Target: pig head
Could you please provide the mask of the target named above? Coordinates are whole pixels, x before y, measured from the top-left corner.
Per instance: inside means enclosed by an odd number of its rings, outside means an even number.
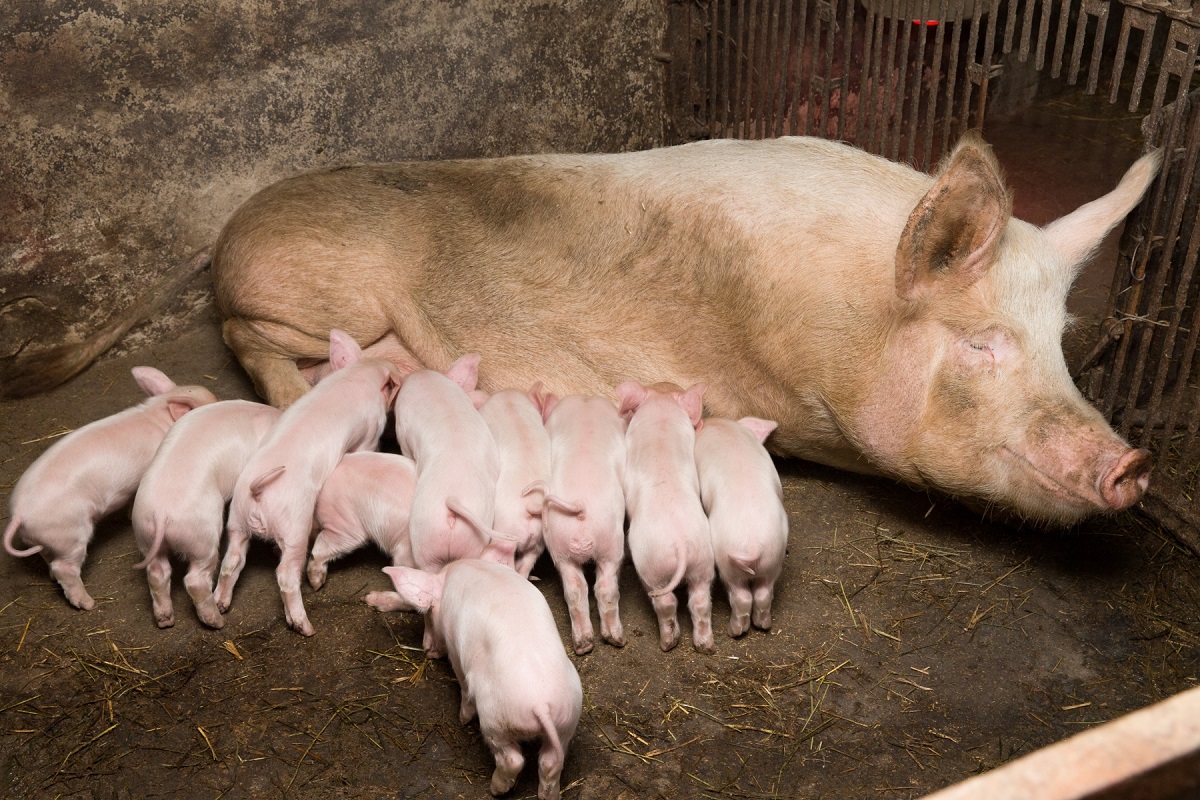
[[[969,135],[932,177],[840,143],[805,137],[757,141],[714,140],[644,152],[381,164],[312,172],[273,185],[249,200],[227,224],[214,250],[213,277],[227,341],[270,402],[285,406],[309,389],[295,362],[320,357],[330,328],[340,327],[410,371],[414,363],[441,370],[466,351],[482,353],[481,388],[489,392],[542,380],[550,393],[610,396],[620,381],[706,383],[705,412],[730,419],[751,416],[779,421],[767,444],[774,452],[859,471],[878,473],[1013,510],[1026,517],[1061,523],[1134,504],[1147,486],[1149,456],[1123,443],[1071,385],[1061,350],[1067,290],[1090,253],[1140,198],[1158,170],[1157,153],[1138,160],[1115,190],[1042,229],[1012,218],[1010,198],[988,146]],[[354,258],[330,259],[349,246]]]

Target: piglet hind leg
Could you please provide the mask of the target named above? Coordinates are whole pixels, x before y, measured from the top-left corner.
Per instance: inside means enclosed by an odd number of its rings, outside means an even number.
[[[548,740],[543,740],[538,759],[538,767],[539,783],[538,796],[539,800],[558,800],[560,796],[560,789],[561,775],[564,764],[564,755],[561,749]]]
[[[166,554],[160,554],[150,561],[146,568],[146,572],[156,624],[160,628],[165,628],[173,626],[175,621],[170,593],[171,589],[170,585],[172,570]]]
[[[73,606],[82,610],[91,610],[97,605],[86,589],[81,578],[81,569],[86,556],[86,543],[74,546],[64,553],[58,553],[47,559],[50,573],[53,579],[59,583],[67,599]],[[42,550],[44,557],[47,551]]]
[[[677,600],[673,591],[669,591],[656,596],[652,594],[651,599],[659,624],[660,640],[660,649],[664,652],[670,651],[678,645],[680,633],[677,617]]]
[[[697,651],[709,654],[715,652],[715,646],[711,620],[711,581],[706,580],[689,583],[688,606],[692,622],[693,634],[693,646]]]
[[[185,587],[193,603],[198,617],[206,626],[216,629],[224,628],[225,620],[218,608],[218,604],[213,591],[212,580],[218,565],[218,554],[215,548],[206,558],[192,562],[184,579]]]
[[[751,611],[753,604],[753,596],[750,588],[746,583],[735,580],[727,581],[728,595],[730,607],[729,634],[733,637],[738,637],[744,634],[749,629],[751,622]]]
[[[601,636],[607,642],[618,647],[623,647],[626,642],[619,614],[619,579],[620,559],[613,561],[603,561],[598,563],[596,568],[595,589],[596,601],[600,617]]]
[[[358,535],[325,528],[320,531],[314,540],[307,568],[307,577],[310,584],[314,589],[320,590],[327,579],[328,565],[330,561],[354,550],[367,542],[366,534]]]
[[[304,569],[305,549],[304,545],[286,544],[282,548],[280,562],[276,571],[276,575],[284,607],[286,619],[290,627],[305,636],[311,636],[316,633],[309,620],[303,602],[301,591],[301,581]]]
[[[249,543],[249,534],[242,530],[231,528],[228,532],[228,541],[225,555],[221,563],[220,574],[214,595],[220,612],[226,612],[230,608],[233,590],[235,586],[246,561],[246,555]]]
[[[592,651],[594,644],[594,634],[590,616],[587,581],[579,565],[565,558],[558,565],[563,584],[564,597],[568,606],[572,629],[573,646],[576,654],[582,655]]]
[[[495,759],[496,766],[492,778],[490,786],[490,793],[494,796],[499,796],[511,791],[524,765],[524,758],[518,742],[509,736],[499,735],[495,732],[485,732],[484,738]]]
[[[754,587],[753,593],[753,602],[752,621],[754,626],[763,630],[769,630],[772,624],[771,611],[773,602],[774,588],[773,584],[765,584]]]

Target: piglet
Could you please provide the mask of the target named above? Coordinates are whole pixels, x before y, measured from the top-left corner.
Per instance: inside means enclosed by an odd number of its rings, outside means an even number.
[[[550,475],[551,449],[549,436],[543,424],[539,384],[526,393],[510,389],[491,395],[478,409],[495,440],[499,459],[499,470],[495,493],[494,529],[516,539],[516,569],[527,578],[544,548],[543,536],[542,497],[523,493],[531,484],[544,483]]]
[[[404,567],[386,567],[399,595],[414,608],[428,613],[437,649],[447,654],[461,687],[460,720],[465,724],[478,713],[481,731],[496,761],[490,789],[493,796],[511,791],[524,764],[520,742],[540,739],[538,798],[558,798],[561,773],[568,745],[573,736],[581,713],[582,691],[579,676],[563,648],[553,616],[539,590],[512,569],[512,543],[499,540],[486,547],[482,558],[454,561],[435,574]]]
[[[625,437],[626,423],[610,400],[601,397],[569,396],[559,401],[552,394],[546,398],[543,410],[551,447],[551,475],[543,509],[545,544],[562,578],[564,595],[570,614],[574,648],[577,655],[591,651],[594,641],[588,599],[588,589],[582,566],[591,561],[596,563],[595,594],[600,613],[601,637],[615,646],[626,644],[619,613],[619,573],[624,554],[624,529],[625,503],[623,486],[626,452]]]
[[[390,558],[393,566],[413,566],[409,535],[409,516],[415,484],[415,464],[410,458],[390,453],[358,452],[345,455],[322,487],[316,502],[315,517],[318,533],[314,542],[307,571],[310,584],[316,589],[321,588],[326,579],[329,561],[354,550],[372,540]]]
[[[714,561],[708,522],[701,503],[694,455],[695,429],[700,424],[704,384],[696,384],[686,392],[668,383],[647,387],[633,380],[617,386],[621,415],[630,414],[626,438],[627,451],[624,481],[627,512],[629,517],[629,548],[636,570],[653,603],[659,623],[661,650],[668,651],[678,644],[679,634],[674,591],[681,582],[686,582],[695,649],[704,653],[715,650],[711,625],[711,584],[714,577]]]
[[[132,521],[135,538],[145,559],[134,568],[145,568],[157,626],[170,628],[175,622],[170,590],[171,567],[167,551],[181,555],[190,563],[184,584],[202,623],[219,630],[225,624],[213,594],[213,578],[219,563],[219,546],[223,528],[225,506],[247,461],[281,413],[269,405],[240,400],[212,403],[187,415],[168,432],[142,480],[133,505]]]
[[[347,335],[335,329],[330,337],[330,362],[335,371],[283,412],[235,484],[227,526],[229,538],[216,593],[220,611],[228,610],[234,586],[244,565],[250,534],[275,542],[282,552],[276,574],[289,626],[307,637],[315,633],[305,610],[300,588],[319,490],[346,453],[377,448],[387,417],[387,411],[402,378],[395,366],[382,359],[361,359],[361,348]]]
[[[7,553],[21,558],[39,552],[49,565],[51,576],[59,582],[70,604],[88,611],[96,605],[81,581],[81,570],[95,525],[100,518],[124,505],[136,490],[159,445],[172,425],[187,413],[200,406],[216,402],[216,396],[200,386],[177,386],[159,370],[147,366],[132,369],[134,379],[150,398],[139,405],[79,428],[52,446],[33,463],[16,484],[10,498],[10,521],[3,537]],[[14,546],[14,538],[17,533],[32,547],[20,551]]]
[[[731,611],[729,630],[731,636],[741,636],[751,624],[765,630],[770,628],[774,586],[782,569],[788,534],[788,518],[783,505],[780,479],[772,461],[762,443],[776,426],[776,422],[749,417],[736,421],[709,417],[696,433],[695,458],[703,506],[709,520],[710,532],[717,570],[728,592]]]

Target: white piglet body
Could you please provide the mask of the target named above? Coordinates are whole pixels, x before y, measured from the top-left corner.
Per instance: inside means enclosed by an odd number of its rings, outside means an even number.
[[[235,487],[227,525],[229,540],[216,593],[222,612],[229,607],[234,586],[243,567],[250,534],[275,542],[281,551],[277,576],[288,625],[305,636],[315,633],[304,608],[300,585],[313,526],[315,506],[321,487],[346,453],[376,448],[386,423],[388,409],[401,377],[392,363],[377,359],[360,360],[361,351],[353,340],[336,330],[331,335],[331,362],[337,370],[284,412],[246,466]]]
[[[716,567],[728,592],[731,607],[730,634],[739,637],[752,623],[762,629],[770,629],[774,586],[781,572],[787,546],[788,520],[783,504],[780,479],[772,461],[761,441],[776,427],[773,422],[752,418],[736,421],[709,417],[696,435],[695,458],[703,506],[708,517]]]
[[[319,589],[325,582],[329,561],[372,541],[389,557],[393,566],[414,566],[409,539],[409,516],[416,479],[414,462],[407,457],[391,453],[357,452],[345,455],[322,487],[316,503],[315,516],[318,533],[313,545],[307,572],[311,586]]]
[[[4,535],[5,548],[14,557],[40,553],[49,565],[51,575],[62,587],[68,601],[79,609],[92,609],[96,605],[81,581],[81,570],[96,521],[124,505],[134,493],[165,435],[174,423],[195,408],[217,401],[209,390],[196,386],[177,387],[166,375],[151,367],[137,367],[132,371],[136,381],[150,397],[139,405],[84,426],[54,444],[34,462],[18,481],[10,497],[10,521]],[[18,534],[31,547],[19,551],[13,542]]]
[[[625,422],[609,399],[575,395],[547,403],[545,424],[551,441],[551,475],[543,509],[545,543],[562,578],[564,595],[570,612],[575,653],[582,654],[591,651],[594,641],[588,599],[588,587],[582,567],[590,561],[596,564],[595,593],[600,615],[602,637],[613,645],[624,646],[625,640],[619,613],[619,573],[624,554],[624,528],[625,506],[623,483],[626,453]]]
[[[516,569],[527,578],[544,548],[541,498],[523,493],[533,483],[546,481],[550,473],[550,439],[543,423],[540,409],[530,395],[514,390],[505,390],[492,395],[480,406],[479,411],[495,439],[499,461],[499,469],[495,492],[494,530],[516,538]]]
[[[685,393],[677,387],[645,387],[632,380],[616,388],[622,399],[621,414],[632,412],[626,435],[627,450],[624,483],[629,526],[629,551],[640,578],[653,603],[659,623],[660,646],[665,652],[677,646],[679,635],[674,590],[683,583],[688,587],[688,606],[693,626],[693,646],[700,652],[713,652],[714,646],[711,624],[711,584],[715,573],[708,521],[701,504],[694,458],[695,428],[700,420],[703,385],[695,385]]]
[[[241,400],[229,400],[209,405],[188,414],[169,431],[139,486],[132,511],[133,530],[139,547],[146,559],[137,566],[146,568],[156,622],[162,628],[175,624],[170,592],[171,568],[168,553],[177,553],[190,564],[184,583],[202,623],[220,629],[225,622],[217,607],[212,581],[219,562],[219,545],[224,526],[225,506],[245,465],[281,412],[268,405]]]
[[[460,682],[461,696],[460,719],[464,724],[478,713],[481,732],[496,760],[490,789],[494,796],[511,790],[524,764],[519,742],[540,739],[538,796],[544,800],[559,798],[559,783],[567,748],[576,730],[582,707],[582,690],[579,676],[564,650],[551,611],[537,588],[511,568],[511,554],[508,566],[485,558],[455,561],[436,574],[401,567],[384,569],[392,576],[398,593],[414,608],[428,613],[439,648],[445,651]]]

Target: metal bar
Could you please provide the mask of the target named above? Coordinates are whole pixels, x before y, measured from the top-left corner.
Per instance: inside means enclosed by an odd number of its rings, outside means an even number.
[[[878,109],[880,105],[878,99],[883,81],[882,69],[883,47],[888,16],[882,12],[877,15],[872,55],[870,59],[871,69],[871,78],[866,90],[860,93],[859,114],[865,115],[867,126],[863,138],[858,141],[858,146],[869,152],[876,152],[873,143],[875,139],[879,117]],[[894,10],[895,4],[894,0],[885,0]],[[863,96],[867,97],[867,102],[863,102]]]
[[[729,124],[731,88],[731,75],[736,69],[735,57],[731,52],[732,10],[732,1],[728,0],[724,6],[724,25],[722,30],[723,84],[720,107],[721,111],[720,123],[721,137],[729,137]]]
[[[1131,4],[1135,0],[1121,0],[1125,4],[1122,19],[1122,25],[1114,65],[1109,101],[1115,104],[1117,101],[1131,33],[1134,28],[1141,32],[1139,55],[1129,107],[1129,111],[1134,112],[1139,104],[1153,41],[1153,34],[1157,20],[1157,15]]]
[[[979,96],[977,102],[975,126],[982,129],[985,123],[986,105],[989,86],[991,78],[1000,76],[1003,65],[991,63],[994,52],[995,36],[993,26],[998,24],[999,6],[1000,0],[992,0],[992,4],[988,18],[984,36],[985,50],[980,70],[979,89]]]
[[[1176,96],[1187,94],[1196,68],[1196,59],[1200,41],[1200,28],[1188,24],[1180,19],[1172,19],[1168,35],[1167,48],[1163,58],[1153,103],[1153,108],[1160,108],[1164,99],[1169,76],[1174,75],[1179,79],[1180,89]],[[1183,49],[1179,48],[1180,43],[1187,46]]]
[[[775,101],[780,75],[778,67],[780,60],[781,42],[780,23],[780,0],[771,0],[770,7],[769,35],[767,53],[764,62],[763,80],[764,90],[760,106],[763,110],[762,114],[763,118],[762,138],[778,136],[775,132],[778,126],[778,110]]]
[[[1002,53],[1007,54],[1011,52],[1014,38],[1018,8],[1019,3],[1015,0],[1010,0],[1007,9],[1004,40],[1003,44]]]
[[[946,121],[944,125],[940,152],[944,154],[948,151],[954,111],[954,94],[956,86],[956,78],[958,66],[961,60],[960,48],[962,27],[967,23],[965,16],[965,0],[954,0],[957,14],[953,33],[951,37],[950,69],[948,75],[945,98],[946,104]]]
[[[774,72],[777,77],[777,84],[774,116],[775,120],[774,136],[778,138],[784,134],[784,125],[787,112],[787,94],[788,72],[787,66],[790,62],[792,51],[791,18],[792,0],[783,0],[783,16],[779,35],[780,45],[779,50],[782,54],[782,58],[775,66]]]
[[[1049,25],[1053,7],[1053,0],[1040,0],[1040,20],[1038,38],[1035,60],[1036,69],[1040,72],[1044,69],[1046,50],[1049,38]],[[1064,3],[1068,0],[1059,0]]]
[[[909,128],[907,132],[904,162],[915,166],[915,158],[917,134],[917,125],[920,117],[919,110],[922,97],[924,84],[923,77],[928,26],[926,22],[930,17],[930,0],[921,0],[920,7],[920,24],[916,52],[912,65],[914,75],[913,88],[908,112]]]
[[[970,119],[971,101],[974,83],[969,77],[963,81],[963,91],[961,99],[961,110],[958,137],[962,137],[970,127]],[[984,15],[979,3],[977,3],[968,38],[967,55],[969,65],[973,63],[974,55],[977,51],[980,29],[984,24],[981,19]]]
[[[833,80],[832,76],[833,66],[834,37],[837,24],[836,9],[832,0],[818,0],[818,21],[823,24],[823,34],[820,26],[816,39],[817,51],[813,60],[823,54],[823,69],[818,82],[814,81],[814,87],[819,86],[821,101],[816,127],[817,135],[828,138],[828,122],[830,114],[830,98],[833,88]],[[816,104],[814,99],[814,109]]]
[[[843,53],[841,63],[841,85],[839,91],[837,138],[843,140],[849,106],[851,67],[856,26],[854,24],[856,13],[856,2],[852,0],[845,0],[845,18],[843,26]]]
[[[912,38],[912,22],[910,16],[906,15],[903,19],[899,18],[896,21],[900,48],[895,71],[895,87],[890,115],[893,119],[891,148],[888,157],[893,161],[898,160],[903,129],[903,113],[908,85],[910,43]],[[914,69],[919,73],[919,67]]]
[[[1068,0],[1060,0],[1061,9],[1054,54],[1052,60],[1052,77],[1058,78],[1061,70],[1069,20],[1069,14],[1072,3]]]
[[[1026,0],[1025,2],[1019,53],[1019,60],[1023,63],[1028,61],[1030,53],[1030,45],[1032,29],[1033,15],[1034,9],[1036,5],[1035,0]]]
[[[946,26],[943,22],[939,22],[934,34],[934,53],[932,61],[936,68],[932,70],[933,81],[929,88],[927,102],[926,115],[925,136],[921,167],[927,169],[934,164],[933,143],[934,131],[937,121],[938,91],[940,87],[942,57]],[[945,20],[949,0],[938,0],[939,14],[939,20]]]

